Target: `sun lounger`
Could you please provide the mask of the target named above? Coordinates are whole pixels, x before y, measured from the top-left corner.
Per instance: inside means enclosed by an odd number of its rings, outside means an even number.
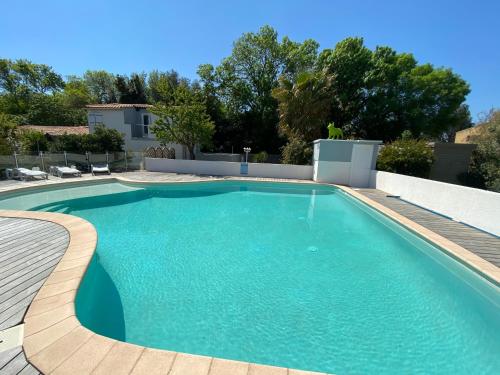
[[[95,173],[104,173],[111,174],[108,163],[104,165],[91,165],[91,169],[92,175],[95,175]]]
[[[18,177],[22,180],[34,179],[36,177],[40,177],[44,179],[48,179],[48,174],[45,172],[39,170],[31,170],[24,168],[17,168],[15,169],[14,170],[14,177]]]
[[[69,175],[81,177],[81,171],[80,171],[72,166],[73,167],[61,167],[55,166],[53,170],[56,174],[57,176],[61,178],[65,175]]]

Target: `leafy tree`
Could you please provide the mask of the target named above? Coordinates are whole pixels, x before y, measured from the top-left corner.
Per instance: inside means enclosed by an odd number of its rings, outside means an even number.
[[[22,115],[28,110],[33,95],[41,95],[49,93],[56,93],[62,90],[65,84],[61,76],[53,71],[51,67],[43,64],[34,64],[27,60],[18,60],[14,61],[6,59],[0,59],[0,92],[1,98],[0,103],[1,107],[0,110],[13,115]]]
[[[13,117],[4,113],[0,113],[0,155],[5,155],[10,154],[14,152],[16,148],[17,136],[17,124]]]
[[[129,77],[117,75],[115,82],[116,91],[118,96],[118,101],[121,103],[139,104],[143,104],[147,102],[146,93],[146,76],[143,72],[143,74],[131,73],[133,74]]]
[[[226,150],[231,152],[234,143],[241,145],[244,141],[242,135],[241,129],[235,124],[230,122],[226,107],[218,95],[218,84],[215,68],[210,64],[204,64],[199,66],[198,73],[201,83],[200,91],[202,95],[206,105],[207,112],[215,125],[214,140],[214,144],[222,151]]]
[[[397,140],[383,147],[379,155],[377,165],[378,170],[402,174],[418,177],[427,178],[434,159],[431,147],[423,140],[417,140],[409,138],[407,132],[405,138]]]
[[[86,84],[91,95],[93,101],[97,103],[113,103],[117,101],[117,94],[115,86],[115,77],[114,75],[103,70],[97,71],[93,71],[87,70],[84,75],[83,78]]]
[[[329,90],[332,83],[332,79],[330,75],[319,73],[303,72],[297,76],[294,82],[290,81],[284,74],[279,78],[279,86],[273,90],[273,96],[278,100],[279,118],[279,124],[281,132],[288,138],[294,138],[298,137],[307,142],[311,142],[316,139],[321,138],[329,115],[330,101]]]
[[[72,108],[66,105],[65,101],[66,97],[62,94],[49,95],[39,94],[35,94],[31,96],[30,105],[26,114],[25,115],[25,122],[29,124],[42,125],[77,125],[86,123],[86,113],[84,109],[80,108]]]
[[[214,125],[206,111],[206,107],[199,92],[196,92],[184,86],[180,86],[175,90],[173,103],[157,103],[151,111],[159,117],[152,127],[152,131],[160,141],[164,145],[171,142],[181,144],[186,146],[190,154],[191,159],[195,159],[195,149],[196,145],[207,146],[211,144],[214,131]]]
[[[435,68],[431,64],[418,65],[413,55],[405,53],[399,54],[388,47],[377,47],[373,52],[365,47],[362,38],[347,38],[336,45],[333,50],[324,50],[320,55],[317,68],[332,74],[334,78],[331,93],[331,119],[349,135],[356,137],[387,140],[395,140],[403,130],[408,129],[416,136],[422,135],[437,138],[443,138],[443,134],[466,125],[470,118],[468,111],[463,105],[466,96],[469,92],[469,86],[465,81],[449,69]]]
[[[92,96],[86,82],[82,79],[74,76],[70,76],[62,94],[63,95],[62,99],[63,103],[66,107],[71,108],[77,109],[86,107],[84,105],[90,104],[93,100]]]
[[[149,99],[148,102],[152,104],[159,102],[167,103],[172,102],[175,89],[180,85],[189,86],[189,81],[185,78],[181,78],[175,70],[171,70],[166,72],[161,72],[156,69],[149,73],[147,82]]]
[[[316,58],[318,44],[314,41],[308,40],[301,44],[293,42],[286,37],[280,42],[276,31],[269,26],[264,26],[256,33],[246,33],[234,43],[232,53],[229,57],[225,58],[215,71],[218,95],[227,108],[230,121],[242,130],[244,142],[250,144],[257,150],[261,149],[276,150],[281,142],[277,134],[277,103],[272,94],[272,90],[278,86],[278,77],[283,74],[288,75],[290,79],[300,72],[312,68]]]

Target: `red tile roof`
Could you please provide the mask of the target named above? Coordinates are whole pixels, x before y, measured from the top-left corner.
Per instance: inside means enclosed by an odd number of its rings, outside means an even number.
[[[152,107],[152,105],[148,104],[133,104],[113,103],[109,103],[107,104],[92,104],[86,105],[87,110],[88,109],[115,109],[136,108],[140,108],[144,109]]]
[[[19,128],[22,129],[39,131],[45,134],[48,134],[53,136],[57,136],[65,134],[79,134],[77,135],[85,134],[89,134],[89,126],[53,126],[31,125],[23,125]]]

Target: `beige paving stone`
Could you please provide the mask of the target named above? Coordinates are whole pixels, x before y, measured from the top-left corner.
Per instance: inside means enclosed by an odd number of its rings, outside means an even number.
[[[330,374],[316,372],[306,371],[301,370],[297,370],[289,369],[288,371],[288,375],[328,375]]]
[[[136,375],[167,375],[169,372],[175,359],[177,353],[173,352],[166,351],[146,348],[142,353],[135,366],[131,373],[131,374]]]
[[[80,279],[74,279],[55,284],[49,285],[45,285],[42,287],[37,295],[38,299],[42,299],[73,290],[77,289],[80,283]]]
[[[69,260],[62,259],[59,263],[55,269],[55,271],[61,271],[79,267],[84,266],[86,267],[88,265],[88,261],[85,256],[84,258],[78,258],[73,260],[67,259]]]
[[[288,370],[285,368],[270,366],[265,365],[253,364],[251,363],[249,367],[248,375],[287,375]]]
[[[24,338],[23,347],[27,357],[31,357],[72,331],[72,330],[81,325],[80,322],[73,316],[71,316],[47,328]]]
[[[73,268],[68,270],[60,271],[54,271],[49,277],[46,281],[44,285],[49,285],[58,283],[70,280],[77,278],[81,279],[82,278],[87,267],[82,265],[81,267]]]
[[[182,353],[178,353],[176,357],[169,375],[208,375],[212,358],[208,357],[188,354]]]
[[[50,373],[63,362],[88,340],[92,337],[93,333],[81,326],[80,326],[42,350],[34,356],[28,356],[29,363],[31,363],[43,373],[48,374]]]
[[[242,362],[238,361],[226,360],[224,359],[214,358],[211,365],[209,375],[247,375],[249,368],[249,363]]]
[[[131,372],[144,349],[143,347],[122,342],[117,341],[112,347],[111,349],[95,369],[92,374],[97,375],[106,375],[110,374],[117,375],[126,375]]]
[[[70,302],[54,309],[43,313],[25,318],[25,336],[29,336],[33,334],[49,327],[71,316],[75,316],[74,303]]]
[[[116,341],[99,335],[94,334],[91,338],[82,345],[59,366],[51,373],[57,375],[80,374],[78,375],[90,374],[99,364],[107,354]]]
[[[46,312],[62,306],[73,301],[76,296],[76,292],[77,291],[73,290],[42,299],[35,299],[31,304],[28,310],[25,318],[26,318]]]

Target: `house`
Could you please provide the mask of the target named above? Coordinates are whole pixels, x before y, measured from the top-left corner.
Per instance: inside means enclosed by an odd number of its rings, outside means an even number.
[[[101,124],[108,128],[115,129],[124,135],[125,146],[125,150],[140,152],[151,146],[156,147],[160,145],[154,134],[151,131],[151,126],[158,117],[149,111],[152,105],[146,104],[133,104],[111,103],[109,104],[93,104],[87,105],[89,132],[94,133],[96,125]],[[176,144],[170,144],[167,146],[175,148],[176,158],[183,158],[186,152],[183,146]]]

